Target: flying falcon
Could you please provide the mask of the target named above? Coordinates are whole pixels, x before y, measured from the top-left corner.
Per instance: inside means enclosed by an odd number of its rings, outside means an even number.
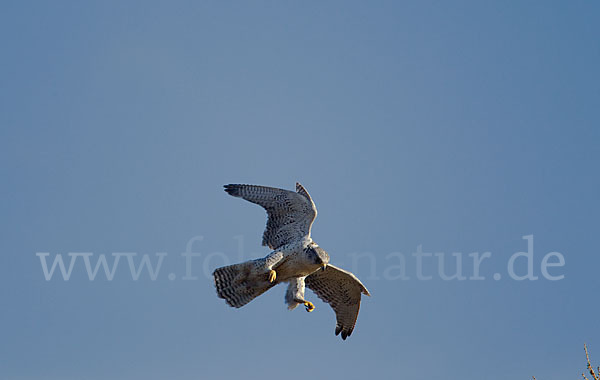
[[[285,296],[285,301],[291,311],[302,303],[309,313],[315,309],[314,305],[305,299],[304,294],[306,285],[321,299],[332,307],[337,319],[335,334],[341,336],[343,340],[352,334],[360,308],[361,293],[370,296],[369,292],[354,274],[329,264],[329,254],[317,245],[310,237],[311,227],[317,214],[317,209],[308,192],[300,183],[296,183],[296,192],[264,186],[233,184],[225,185],[225,191],[229,194],[257,204],[266,209],[268,216],[267,224],[262,243],[273,251],[265,257],[219,268],[214,271],[213,275],[218,297],[222,298],[232,307],[240,308],[279,283],[287,282],[288,286]]]

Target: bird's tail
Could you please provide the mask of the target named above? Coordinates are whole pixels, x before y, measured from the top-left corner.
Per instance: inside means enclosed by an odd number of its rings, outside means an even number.
[[[230,265],[216,269],[213,273],[214,281],[218,297],[223,298],[231,307],[239,308],[245,305],[274,286],[275,284],[268,281],[268,275],[263,273],[255,274],[255,260],[251,260],[243,263]]]

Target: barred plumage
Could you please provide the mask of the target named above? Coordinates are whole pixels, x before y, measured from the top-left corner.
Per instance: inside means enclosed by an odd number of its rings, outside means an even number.
[[[328,265],[324,271],[318,271],[305,278],[306,284],[318,297],[331,306],[335,313],[337,321],[335,332],[336,335],[341,334],[343,341],[352,334],[359,313],[361,298],[361,293],[370,297],[370,294],[358,278],[350,272],[343,270],[332,265]]]
[[[266,278],[261,278],[255,275],[253,269],[254,261],[250,261],[244,263],[231,265],[216,269],[213,273],[214,281],[218,296],[226,301],[231,307],[239,308],[245,305],[275,285],[276,284],[268,282]]]
[[[225,185],[225,191],[232,196],[239,197],[261,206],[267,211],[268,217],[267,225],[263,235],[262,244],[272,249],[278,248],[292,241],[301,239],[306,235],[310,236],[310,230],[317,213],[316,208],[309,194],[298,182],[296,186],[297,192],[264,186],[235,184]]]
[[[317,214],[316,208],[309,194],[301,184],[296,183],[296,192],[264,186],[235,184],[225,185],[225,191],[230,194],[260,205],[267,211],[268,217],[266,229],[263,235],[263,244],[275,250],[264,258],[218,268],[213,273],[214,281],[218,296],[224,299],[230,306],[240,308],[275,285],[282,282],[289,282],[285,298],[289,309],[293,309],[303,303],[308,311],[313,311],[314,305],[304,299],[305,285],[315,292],[319,298],[328,303],[335,312],[337,321],[335,333],[345,339],[352,334],[360,308],[361,294],[370,295],[362,283],[351,273],[328,264],[330,256],[310,238],[312,224]]]

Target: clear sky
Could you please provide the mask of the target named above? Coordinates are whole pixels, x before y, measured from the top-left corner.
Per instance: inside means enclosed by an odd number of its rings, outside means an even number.
[[[582,343],[587,342],[593,359],[600,362],[599,289],[600,39],[599,4],[591,1],[321,2],[256,1],[248,2],[13,1],[0,5],[0,301],[0,379],[93,379],[316,378],[371,379],[376,378],[527,379],[534,374],[539,380],[577,378],[585,367]],[[355,332],[346,342],[334,336],[334,312],[309,292],[316,311],[287,310],[283,302],[284,287],[277,287],[241,309],[232,309],[216,296],[209,273],[219,265],[269,254],[260,244],[266,214],[257,206],[228,196],[221,188],[226,183],[252,183],[292,189],[297,180],[309,190],[319,210],[312,237],[331,254],[333,264],[355,271],[373,295],[363,301]],[[528,240],[533,241],[531,268],[535,281],[510,278],[508,264],[513,253],[528,250]],[[50,267],[57,254],[74,267],[67,281],[57,271],[46,281],[42,261]],[[111,265],[119,256],[111,281],[102,270],[90,281],[84,264],[87,257],[93,270],[101,256]],[[447,275],[454,272],[458,255],[465,280],[443,280],[437,258],[443,257]],[[139,265],[145,254],[155,270],[155,280],[144,268],[134,281],[128,263]],[[473,280],[473,252],[491,252],[481,263],[479,280]],[[527,256],[514,259],[515,275],[527,274]],[[192,265],[186,274],[184,251],[191,239]],[[544,278],[541,265],[549,252],[547,273],[562,280]],[[419,247],[434,256],[413,256]]]

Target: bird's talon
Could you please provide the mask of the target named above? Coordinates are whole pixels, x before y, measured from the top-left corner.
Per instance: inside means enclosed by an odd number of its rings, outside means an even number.
[[[276,271],[274,270],[270,270],[269,275],[269,282],[272,283],[276,280]]]
[[[305,301],[304,304],[306,308],[307,313],[308,312],[312,312],[315,308],[315,307],[311,302],[307,301]]]

